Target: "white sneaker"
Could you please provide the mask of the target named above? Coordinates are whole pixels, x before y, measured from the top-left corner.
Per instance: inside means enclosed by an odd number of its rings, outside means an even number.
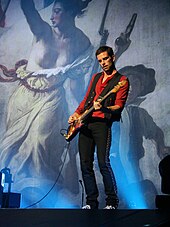
[[[104,209],[117,209],[115,207],[111,205],[107,205]]]
[[[90,205],[86,205],[81,208],[83,209],[91,209],[91,206]]]

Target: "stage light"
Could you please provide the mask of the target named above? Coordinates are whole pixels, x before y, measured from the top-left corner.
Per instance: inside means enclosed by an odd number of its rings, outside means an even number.
[[[1,183],[1,200],[0,202],[1,208],[18,208],[20,207],[20,203],[21,195],[20,193],[12,193],[11,190],[11,184],[13,183],[12,179],[12,175],[9,168],[6,167],[2,169],[0,173],[1,173],[0,177]]]

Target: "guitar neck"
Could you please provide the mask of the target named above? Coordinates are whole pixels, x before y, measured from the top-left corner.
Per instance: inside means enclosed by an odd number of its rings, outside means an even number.
[[[83,120],[94,110],[94,106],[91,106],[89,109],[82,114],[80,120]],[[107,93],[104,97],[103,97],[98,101],[101,103],[112,93],[113,93],[112,89],[111,91]]]

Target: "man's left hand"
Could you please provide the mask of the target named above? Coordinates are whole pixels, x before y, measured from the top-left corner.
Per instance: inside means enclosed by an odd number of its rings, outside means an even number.
[[[102,105],[101,106],[100,100],[96,100],[98,101],[94,101],[93,105],[95,110],[97,110],[101,109]]]

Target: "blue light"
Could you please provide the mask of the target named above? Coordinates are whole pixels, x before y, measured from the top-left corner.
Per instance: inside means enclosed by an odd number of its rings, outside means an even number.
[[[110,155],[111,166],[112,166],[116,179],[118,190],[119,197],[122,202],[122,206],[126,208],[135,209],[146,209],[148,208],[147,203],[145,200],[144,189],[143,191],[142,185],[140,180],[141,176],[139,176],[140,174],[138,171],[139,167],[134,165],[133,160],[128,161],[128,164],[125,157],[124,164],[122,164],[122,163],[119,150],[120,148],[119,144],[120,138],[119,140],[120,130],[120,124],[115,122],[112,128],[112,135],[113,133],[112,141],[112,145]],[[126,153],[124,154],[122,150],[121,153],[123,155],[127,155]]]
[[[65,192],[60,189],[54,188],[53,189],[45,198],[45,196],[48,192],[51,189],[43,185],[43,190],[42,188],[30,187],[22,191],[21,196],[22,194],[21,204],[21,208],[45,208],[67,209],[76,209],[79,207],[76,207],[75,202],[71,201],[71,199],[70,194],[65,191]]]
[[[124,201],[125,204],[123,205],[127,208],[134,209],[146,209],[148,208],[146,202],[145,203],[144,193],[141,187],[140,181],[139,180],[138,182],[136,177],[134,183],[129,184],[126,177],[125,172],[127,172],[128,170],[128,177],[132,179],[131,180],[134,180],[134,175],[135,175],[132,171],[131,174],[128,169],[123,169],[122,165],[119,163],[118,162],[116,167],[115,169],[115,164],[113,164],[113,161],[111,157],[111,163],[113,170],[115,174],[116,179],[118,188],[118,192]]]

